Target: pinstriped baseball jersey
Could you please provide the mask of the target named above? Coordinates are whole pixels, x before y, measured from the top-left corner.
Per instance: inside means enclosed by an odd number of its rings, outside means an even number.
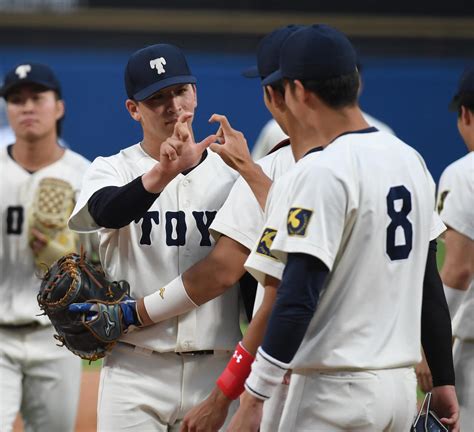
[[[441,218],[446,225],[474,241],[474,208],[472,204],[474,201],[474,152],[470,151],[467,155],[448,166],[441,176],[438,191],[438,207]],[[470,286],[462,303],[458,311],[453,319],[453,334],[458,337],[464,339],[474,339],[474,284],[471,280]]]
[[[394,136],[370,128],[358,133],[350,133],[340,136],[321,153],[310,155],[305,163],[298,164],[287,188],[288,204],[278,209],[279,219],[274,223],[276,231],[269,253],[285,262],[287,253],[303,253],[313,255],[326,264],[330,271],[323,290],[318,307],[300,347],[292,363],[294,369],[307,368],[322,369],[347,368],[376,369],[408,366],[420,361],[420,323],[422,287],[429,241],[444,231],[444,226],[434,213],[434,183],[421,156]],[[265,273],[265,268],[255,269]]]
[[[2,233],[0,245],[0,291],[2,298],[0,305],[0,324],[19,324],[28,323],[36,320],[44,324],[50,324],[46,316],[36,316],[42,313],[38,306],[36,298],[39,288],[40,280],[37,275],[32,252],[28,243],[27,213],[33,201],[40,179],[50,177],[67,181],[77,193],[81,186],[82,175],[91,163],[80,155],[66,148],[64,155],[57,161],[33,173],[27,172],[8,155],[7,147],[2,147],[0,151],[0,228]]]
[[[120,229],[99,229],[88,212],[87,202],[96,191],[106,186],[123,186],[149,170],[158,162],[149,156],[140,145],[136,144],[111,157],[97,158],[92,164],[85,176],[83,190],[69,223],[70,227],[78,231],[99,230],[101,262],[108,277],[116,280],[125,279],[130,283],[132,297],[143,297],[156,291],[209,253],[214,243],[208,229],[217,211],[221,207],[237,177],[237,173],[231,169],[214,152],[209,152],[203,162],[186,175],[180,174],[169,183],[143,217]],[[239,292],[234,287],[221,296],[188,313],[141,330],[124,335],[123,340],[137,346],[161,352],[217,349],[232,350],[241,337],[237,296]]]

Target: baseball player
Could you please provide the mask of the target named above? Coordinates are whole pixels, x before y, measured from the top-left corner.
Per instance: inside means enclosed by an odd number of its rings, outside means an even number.
[[[467,146],[469,153],[447,167],[441,176],[438,191],[438,208],[441,218],[448,228],[444,236],[446,251],[445,259],[441,274],[447,301],[453,321],[453,334],[455,338],[453,348],[454,364],[457,380],[457,393],[460,405],[462,430],[469,430],[474,423],[474,290],[473,286],[474,270],[474,212],[471,204],[474,200],[474,68],[466,70],[461,80],[458,91],[451,104],[451,109],[458,112],[458,129]]]
[[[40,282],[38,276],[39,270],[34,263],[38,254],[49,251],[51,245],[44,232],[31,228],[30,212],[41,181],[51,179],[67,182],[76,193],[80,188],[82,174],[89,165],[89,161],[69,149],[65,149],[58,144],[58,134],[64,109],[60,85],[52,70],[46,65],[34,63],[24,63],[16,66],[6,74],[0,94],[5,100],[8,119],[15,136],[11,144],[0,148],[0,216],[1,237],[0,254],[0,290],[2,298],[0,305],[0,375],[1,386],[0,399],[0,431],[11,431],[17,413],[21,412],[26,430],[39,431],[73,431],[79,396],[81,368],[80,359],[69,352],[56,346],[53,327],[47,317],[42,316],[36,300]]]
[[[254,361],[237,416],[241,426],[232,430],[257,430],[263,405],[290,367],[293,372],[279,430],[409,430],[416,410],[416,381],[412,366],[419,361],[421,336],[435,382],[433,407],[443,422],[458,431],[458,412],[450,347],[449,316],[436,268],[435,244],[426,245],[444,230],[444,225],[433,216],[434,184],[422,158],[412,149],[395,137],[369,126],[357,105],[358,77],[355,52],[345,36],[329,26],[315,25],[294,33],[283,43],[279,70],[263,81],[264,86],[284,79],[285,97],[288,108],[298,120],[299,140],[291,144],[297,146],[310,140],[324,147],[324,152],[306,154],[288,176],[284,200],[269,215],[260,240],[249,257],[246,267],[267,286],[274,286],[279,259],[286,264],[280,271],[277,299],[261,346]],[[307,60],[317,58],[318,64]]]
[[[141,124],[144,139],[113,156],[96,158],[85,176],[84,187],[69,223],[71,228],[80,231],[98,231],[100,240],[100,258],[107,277],[114,279],[126,279],[131,285],[131,296],[135,298],[152,297],[140,317],[148,324],[162,302],[184,302],[189,313],[180,313],[175,307],[169,317],[158,324],[126,334],[110,355],[105,358],[101,374],[98,408],[98,429],[106,431],[131,429],[173,431],[178,429],[185,413],[210,393],[215,380],[215,371],[225,367],[237,342],[241,338],[237,287],[230,288],[220,297],[197,308],[177,280],[172,287],[165,285],[212,251],[214,243],[208,229],[218,209],[222,206],[237,176],[216,154],[204,150],[215,138],[214,135],[195,145],[191,125],[193,114],[197,104],[196,82],[180,49],[170,44],[156,44],[132,53],[125,70],[126,106],[132,118]]]

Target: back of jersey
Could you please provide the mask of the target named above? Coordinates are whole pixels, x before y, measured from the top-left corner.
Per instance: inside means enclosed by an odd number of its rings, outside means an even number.
[[[337,368],[376,369],[414,365],[420,357],[420,326],[422,287],[429,241],[442,231],[442,222],[436,230],[431,230],[435,198],[434,183],[422,159],[414,150],[392,135],[370,128],[365,130],[340,136],[310,163],[302,164],[302,170],[291,190],[289,197],[290,207],[285,229],[279,229],[271,250],[285,259],[285,254],[295,252],[310,254],[324,262],[330,270],[319,304],[302,344],[293,361],[293,368],[333,369]]]

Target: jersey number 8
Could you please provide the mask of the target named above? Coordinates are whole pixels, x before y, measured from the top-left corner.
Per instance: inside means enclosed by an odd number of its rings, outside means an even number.
[[[412,225],[407,216],[412,208],[411,193],[404,185],[399,186],[391,187],[386,199],[387,203],[387,212],[392,222],[387,226],[386,245],[386,251],[391,260],[407,259],[412,249],[413,235]],[[396,232],[399,227],[403,230],[404,234],[405,243],[400,245],[395,245],[396,236]],[[395,207],[395,200],[402,200],[402,206],[398,211]]]

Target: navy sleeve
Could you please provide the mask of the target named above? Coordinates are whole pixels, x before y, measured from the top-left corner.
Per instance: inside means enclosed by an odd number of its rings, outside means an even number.
[[[427,362],[431,370],[433,382],[434,386],[447,385],[454,385],[455,379],[452,352],[452,337],[451,320],[448,308],[441,279],[438,272],[436,260],[436,239],[430,242],[425,272],[423,287],[422,313],[421,332],[421,339]]]
[[[276,302],[272,312],[262,346],[263,350],[274,358],[287,364],[292,360],[302,341],[311,320],[315,312],[323,285],[329,270],[319,259],[307,254],[296,253],[289,254],[281,282],[278,288]]]
[[[144,187],[140,176],[129,183],[121,187],[109,186],[103,188],[95,192],[88,201],[88,210],[95,222],[101,227],[108,228],[118,229],[128,225],[133,221],[142,217],[147,211],[160,194],[150,193]]]

